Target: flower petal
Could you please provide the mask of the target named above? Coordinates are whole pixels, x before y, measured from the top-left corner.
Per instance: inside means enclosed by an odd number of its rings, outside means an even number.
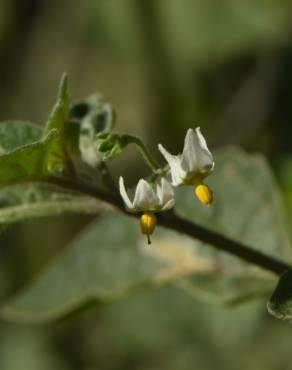
[[[119,188],[120,194],[126,206],[129,210],[131,210],[133,209],[133,205],[128,196],[126,189],[125,190],[124,180],[122,176],[120,176],[119,181]]]
[[[172,199],[171,199],[166,203],[164,205],[161,209],[161,211],[166,211],[174,207],[175,203],[175,201],[173,197]]]
[[[159,143],[158,148],[162,155],[164,156],[170,167],[172,182],[173,186],[177,186],[182,184],[183,182],[183,178],[184,178],[186,174],[184,170],[182,169],[181,164],[181,157],[170,154],[161,144],[160,145]]]
[[[213,157],[207,146],[207,144],[203,136],[200,131],[199,126],[195,131],[192,129],[188,129],[185,139],[184,147],[182,155],[182,159],[181,164],[182,169],[188,173],[208,173],[212,171],[214,166],[214,162]]]
[[[154,211],[159,209],[159,200],[153,189],[149,183],[143,179],[140,179],[137,185],[135,195],[133,202],[133,208],[138,211]]]
[[[166,179],[162,177],[160,183],[161,184],[157,184],[156,189],[157,195],[159,199],[160,205],[163,208],[165,204],[169,202],[170,200],[174,200],[174,192],[172,187],[170,184]]]

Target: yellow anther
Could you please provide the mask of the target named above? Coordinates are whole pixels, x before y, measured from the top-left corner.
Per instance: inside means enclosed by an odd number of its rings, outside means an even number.
[[[140,220],[141,232],[146,235],[147,235],[148,240],[148,244],[151,244],[150,237],[154,230],[157,222],[157,219],[154,213],[152,212],[144,212],[141,217]]]
[[[208,205],[212,203],[213,199],[213,193],[209,186],[203,183],[201,183],[197,185],[195,189],[195,193],[200,202],[206,205]]]

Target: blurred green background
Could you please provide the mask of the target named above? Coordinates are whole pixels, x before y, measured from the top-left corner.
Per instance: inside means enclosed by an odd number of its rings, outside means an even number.
[[[58,81],[63,71],[68,71],[72,99],[78,100],[94,92],[102,92],[117,110],[117,129],[140,135],[154,151],[158,142],[162,142],[172,151],[179,151],[187,128],[200,125],[212,149],[229,144],[239,145],[252,152],[257,151],[264,153],[272,165],[282,189],[289,226],[292,226],[292,104],[292,3],[288,0],[85,0],[0,0],[0,120],[19,119],[44,124],[55,98]],[[71,369],[134,370],[235,369],[291,369],[291,327],[268,316],[264,300],[233,307],[214,306],[200,303],[173,287],[142,293],[118,303],[89,310],[55,324],[36,326],[0,323],[0,370]],[[23,223],[7,230],[0,238],[0,297],[4,299],[33,278],[92,219],[88,217],[67,216]],[[148,172],[129,149],[119,164],[132,182]]]

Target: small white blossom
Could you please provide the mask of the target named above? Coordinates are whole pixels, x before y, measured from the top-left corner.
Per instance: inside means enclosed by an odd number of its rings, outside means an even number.
[[[206,142],[198,126],[195,130],[191,129],[188,129],[185,139],[184,146],[182,154],[176,155],[170,154],[161,144],[157,145],[160,151],[170,166],[171,177],[173,186],[186,185],[195,185],[199,183],[213,171],[214,165],[213,157],[207,146]]]
[[[173,208],[174,204],[174,193],[171,185],[165,178],[161,178],[160,183],[157,183],[155,187],[153,186],[144,179],[140,179],[136,187],[134,194],[133,201],[131,201],[125,188],[124,181],[123,177],[119,177],[119,190],[128,211],[135,213],[148,211],[151,212],[156,212],[165,211]]]
[[[143,179],[140,179],[135,190],[133,200],[131,201],[125,188],[123,177],[119,177],[119,185],[120,193],[128,211],[135,213],[142,213],[140,219],[140,226],[142,234],[147,235],[148,244],[151,244],[150,235],[153,233],[157,223],[157,219],[155,215],[156,212],[166,211],[174,207],[174,194],[173,189],[169,182],[165,178],[161,178],[160,182],[153,186]]]

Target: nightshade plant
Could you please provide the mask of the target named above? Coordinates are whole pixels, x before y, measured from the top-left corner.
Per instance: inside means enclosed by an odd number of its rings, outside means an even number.
[[[140,139],[135,136],[114,132],[115,114],[111,105],[100,96],[93,96],[76,103],[70,103],[66,75],[61,80],[57,101],[44,128],[25,122],[0,122],[0,222],[3,229],[9,224],[26,219],[70,213],[100,215],[96,223],[84,230],[81,236],[28,287],[3,303],[0,312],[2,318],[16,321],[41,322],[58,319],[92,301],[106,303],[123,297],[138,289],[172,283],[198,299],[207,299],[221,303],[238,303],[252,298],[269,294],[275,285],[275,276],[281,276],[277,287],[268,304],[269,312],[280,318],[292,318],[292,303],[291,250],[276,184],[264,159],[258,155],[249,155],[234,147],[216,152],[216,169],[206,185],[205,179],[214,169],[213,157],[199,128],[187,130],[182,154],[172,155],[159,143],[159,150],[168,163],[160,166]],[[126,190],[123,177],[110,171],[107,162],[121,155],[128,145],[135,145],[151,171],[148,178],[138,180],[133,196]],[[138,215],[142,233],[146,235],[149,243],[156,224],[164,228],[157,228],[153,245],[149,249],[135,224]],[[199,202],[188,192],[189,184],[193,186]],[[203,207],[212,203],[213,195],[211,188],[215,190],[214,202],[211,207]],[[211,247],[218,250],[211,253]]]

